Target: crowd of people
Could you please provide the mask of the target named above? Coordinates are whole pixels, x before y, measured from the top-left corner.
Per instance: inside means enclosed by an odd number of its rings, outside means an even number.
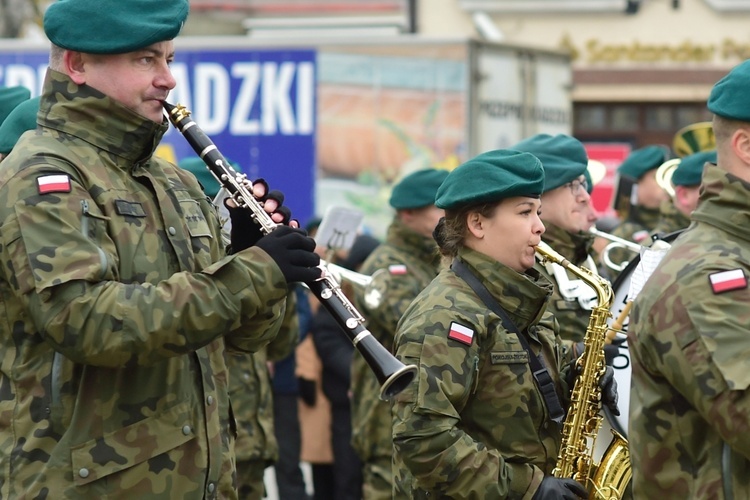
[[[265,498],[264,471],[274,465],[280,500],[376,500],[394,498],[529,498],[534,500],[588,498],[593,484],[555,474],[574,388],[580,381],[598,295],[568,268],[539,256],[538,245],[548,244],[569,264],[613,282],[623,268],[608,269],[595,245],[591,163],[583,143],[571,135],[534,134],[509,148],[483,152],[450,171],[430,168],[409,172],[394,183],[388,203],[394,214],[383,241],[362,232],[347,249],[322,248],[312,239],[321,220],[309,221],[303,230],[284,203],[284,195],[259,178],[246,186],[277,227],[264,235],[249,211],[238,206],[196,155],[174,164],[153,154],[169,125],[161,105],[176,84],[169,67],[174,57],[174,42],[188,14],[188,2],[107,2],[107,9],[93,7],[99,0],[58,0],[44,14],[44,30],[51,43],[49,65],[40,97],[21,87],[0,88],[0,303],[2,310],[0,373],[0,495],[4,498]],[[628,435],[632,480],[625,494],[638,498],[749,498],[750,373],[743,368],[749,324],[750,216],[750,61],[745,61],[715,84],[708,100],[716,149],[695,151],[676,160],[667,146],[651,145],[633,151],[617,171],[632,189],[613,234],[643,248],[665,234],[679,235],[633,303],[626,340],[632,363]],[[404,364],[416,367],[415,378],[388,402],[380,398],[380,381],[333,317],[302,284],[322,278],[321,257],[364,278],[361,283],[341,278],[342,292],[366,318],[367,332]],[[621,346],[603,346],[605,363],[594,372],[601,407],[618,414],[618,389],[610,362]],[[656,174],[669,161],[676,163],[668,191]],[[621,248],[610,256],[622,264],[640,256]],[[305,482],[300,463],[311,463],[312,488]]]

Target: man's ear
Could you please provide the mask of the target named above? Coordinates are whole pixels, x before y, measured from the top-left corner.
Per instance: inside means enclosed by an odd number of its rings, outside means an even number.
[[[65,71],[74,83],[81,85],[86,83],[85,67],[84,54],[80,52],[68,50],[65,50],[63,54],[63,66]]]
[[[731,141],[731,146],[734,152],[746,165],[750,164],[750,130],[746,127],[740,127],[732,134]]]

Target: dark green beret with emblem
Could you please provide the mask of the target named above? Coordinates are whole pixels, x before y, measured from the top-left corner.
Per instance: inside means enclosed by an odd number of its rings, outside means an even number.
[[[636,180],[640,179],[646,173],[657,168],[668,159],[668,151],[665,146],[651,145],[633,151],[618,168],[617,170],[620,175],[626,176]]]
[[[537,157],[542,163],[544,169],[545,181],[543,192],[547,192],[566,184],[584,175],[588,165],[588,155],[582,143],[578,140],[568,135],[560,134],[554,136],[547,134],[537,134],[518,143],[512,149],[530,153]]]
[[[44,15],[44,30],[51,43],[66,49],[93,54],[116,54],[130,52],[144,48],[155,43],[174,39],[181,29],[189,11],[188,0],[58,0],[49,6]]]
[[[37,114],[39,110],[39,106],[40,96],[26,100],[17,106],[0,125],[0,154],[8,154],[12,149],[22,134],[27,131],[35,129],[37,125]]]
[[[512,197],[519,196],[539,197],[542,192],[544,184],[544,172],[541,161],[530,153],[513,150],[493,150],[479,155],[462,164],[449,174],[438,190],[435,205],[440,208],[451,209],[473,204],[493,202]]]
[[[704,167],[706,162],[716,164],[717,160],[717,152],[715,150],[691,154],[682,158],[672,175],[671,182],[676,186],[696,186],[700,184]]]
[[[213,199],[218,193],[221,188],[220,184],[209,170],[204,161],[198,156],[185,158],[179,162],[179,167],[192,173],[197,179],[203,188],[204,193]],[[239,172],[241,170],[237,164],[230,160],[228,160],[232,167]]]
[[[750,122],[750,101],[748,101],[748,89],[750,86],[750,60],[746,60],[736,66],[726,75],[715,84],[711,91],[707,104],[708,109],[713,113],[724,118],[746,122]]]
[[[15,86],[13,87],[8,87],[0,88],[0,123],[1,125],[11,112],[20,104],[30,98],[30,91],[26,87],[20,86]]]
[[[415,209],[429,206],[434,204],[437,190],[448,175],[449,171],[429,168],[416,171],[406,176],[393,187],[389,202],[392,207],[397,210],[406,209]]]

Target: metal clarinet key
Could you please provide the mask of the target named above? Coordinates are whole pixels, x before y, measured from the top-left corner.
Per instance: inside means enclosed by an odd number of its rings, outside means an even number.
[[[331,272],[324,272],[322,278],[305,284],[334,318],[371,368],[381,385],[381,399],[388,400],[406,388],[415,376],[417,369],[414,365],[405,365],[393,356],[365,327],[365,320],[345,295]],[[203,160],[209,170],[230,195],[238,206],[250,210],[252,217],[265,235],[271,232],[278,226],[246,187],[246,176],[236,171],[220,152],[213,142],[198,126],[184,106],[162,102],[169,120],[184,136],[193,149]]]

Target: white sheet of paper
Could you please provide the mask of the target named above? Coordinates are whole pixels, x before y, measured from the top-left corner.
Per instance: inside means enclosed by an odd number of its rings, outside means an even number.
[[[363,219],[363,213],[350,208],[331,206],[326,212],[322,219],[315,238],[317,244],[326,248],[336,250],[349,250],[352,246],[357,235],[361,223]]]
[[[630,301],[634,300],[641,291],[646,282],[655,270],[667,252],[669,248],[653,249],[655,248],[643,247],[640,252],[640,259],[631,277],[629,290],[627,300]]]

